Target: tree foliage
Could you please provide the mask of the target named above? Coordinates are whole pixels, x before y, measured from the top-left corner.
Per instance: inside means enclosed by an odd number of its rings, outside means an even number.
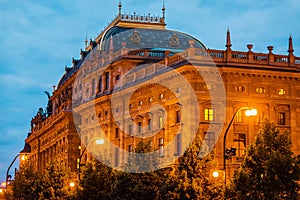
[[[152,151],[151,147],[148,143],[140,142],[135,150],[136,156],[130,157],[127,163],[126,167],[129,172],[123,172],[118,172],[115,186],[114,187],[112,195],[112,199],[121,200],[133,199],[138,200],[153,199],[151,200],[160,199],[160,190],[163,184],[164,184],[165,178],[168,173],[165,173],[165,169],[160,170],[156,170],[156,168],[159,163],[157,163],[158,158],[154,158],[153,154],[146,154]],[[130,172],[142,172],[144,173],[129,173]]]
[[[30,163],[26,163],[21,166],[19,171],[16,174],[15,179],[12,186],[13,196],[16,199],[25,199],[25,200],[29,199],[34,200],[38,198],[39,188],[39,177],[34,167]]]
[[[248,147],[246,157],[239,170],[235,173],[234,178],[226,193],[226,197],[233,199],[251,199],[270,199],[274,200],[278,199],[297,199],[297,193],[299,189],[297,182],[300,178],[299,159],[295,156],[291,150],[292,146],[291,135],[287,132],[280,133],[280,131],[275,127],[274,123],[270,123],[269,121],[265,121],[262,126],[256,137],[255,142]]]
[[[115,182],[115,171],[111,168],[103,163],[100,162],[96,160],[93,161],[87,164],[83,170],[83,176],[81,180],[80,181],[80,187],[78,191],[78,199],[111,199],[110,197],[114,182]]]
[[[168,181],[162,189],[164,190],[164,198],[167,199],[215,199],[222,199],[222,185],[220,181],[211,177],[212,169],[214,169],[215,163],[211,159],[209,155],[201,158],[200,154],[202,146],[202,142],[200,137],[196,137],[191,145],[184,154],[180,161],[179,166],[175,168],[174,174],[170,176]]]
[[[41,179],[40,185],[41,189],[41,191],[39,194],[39,199],[47,199],[56,200],[65,199],[69,198],[70,188],[69,184],[70,182],[70,172],[65,168],[65,164],[56,160],[52,161],[47,165],[46,170],[44,174]]]

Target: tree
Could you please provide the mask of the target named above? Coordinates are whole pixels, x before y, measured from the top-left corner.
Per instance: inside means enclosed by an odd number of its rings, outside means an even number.
[[[202,142],[200,137],[196,137],[191,145],[184,154],[180,160],[179,166],[175,168],[174,174],[170,176],[168,180],[162,189],[164,194],[164,199],[178,199],[182,200],[189,199],[222,199],[222,184],[218,181],[212,179],[211,174],[215,164],[210,157],[210,155],[201,158],[200,153],[202,149]]]
[[[52,161],[47,165],[46,170],[41,180],[40,187],[41,187],[41,191],[39,194],[39,199],[49,199],[54,200],[63,199],[67,199],[69,198],[69,194],[70,173],[65,167],[65,163],[55,160],[53,161]]]
[[[228,198],[241,200],[245,199],[270,199],[274,200],[279,199],[297,199],[297,193],[299,189],[297,182],[300,177],[299,158],[295,157],[291,150],[292,144],[290,134],[286,132],[281,133],[274,125],[267,120],[262,125],[262,126],[256,137],[255,142],[248,147],[246,156],[239,170],[235,173],[234,178],[231,184],[225,193]]]
[[[130,157],[127,163],[126,168],[128,172],[118,172],[116,182],[112,195],[112,199],[121,200],[125,200],[130,199],[139,200],[152,199],[150,200],[160,199],[160,191],[163,184],[168,174],[165,169],[156,170],[157,166],[157,158],[154,158],[154,154],[146,154],[152,151],[148,143],[140,142],[135,150],[135,156]],[[140,173],[128,173],[130,172],[142,172]]]
[[[80,187],[78,193],[78,199],[96,199],[94,200],[103,199],[111,199],[110,196],[113,186],[115,182],[115,171],[107,165],[96,160],[93,161],[87,164],[83,170],[83,176],[81,180],[80,181]]]
[[[39,188],[39,177],[34,167],[28,162],[27,162],[21,166],[19,171],[16,174],[15,179],[12,186],[13,196],[16,199],[25,199],[25,200],[29,199],[34,200],[38,198]]]

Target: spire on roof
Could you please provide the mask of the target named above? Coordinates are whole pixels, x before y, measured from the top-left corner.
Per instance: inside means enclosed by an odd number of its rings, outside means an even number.
[[[85,44],[85,48],[87,48],[88,44],[87,34],[87,30],[86,28],[86,33]]]
[[[121,0],[120,0],[118,5],[119,11],[119,15],[121,15],[121,13],[122,5]]]
[[[165,0],[163,0],[163,8],[162,6],[163,19],[165,19],[165,10],[166,12],[165,5]]]
[[[289,44],[288,51],[289,55],[293,55],[294,50],[293,47],[293,42],[291,34],[290,35],[289,40]]]
[[[225,48],[226,46],[227,50],[230,50],[232,45],[231,43],[230,32],[229,28],[228,26],[227,32],[226,43]]]

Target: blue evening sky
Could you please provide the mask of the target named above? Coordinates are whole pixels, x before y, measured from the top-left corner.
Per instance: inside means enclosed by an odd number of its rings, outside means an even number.
[[[88,39],[93,38],[113,19],[118,12],[118,0],[71,0],[56,1],[46,0],[0,0],[0,44],[1,48],[0,57],[0,151],[0,182],[5,180],[5,173],[12,160],[24,146],[24,141],[30,128],[30,121],[40,107],[46,108],[47,98],[43,91],[52,91],[52,85],[56,85],[63,74],[65,65],[70,66],[72,57],[79,58],[80,49],[84,47],[84,42],[87,30]],[[281,54],[287,54],[288,40],[289,34],[293,35],[295,54],[300,57],[300,0],[294,0],[189,0],[185,1],[173,0],[166,0],[166,16],[167,28],[181,31],[189,34],[199,39],[209,48],[220,49],[225,49],[225,38],[227,27],[230,27],[233,50],[247,51],[246,45],[250,43],[254,44],[253,51],[258,52],[267,52],[267,46],[274,45],[274,53]],[[127,13],[148,14],[161,15],[162,0],[122,0],[123,12]]]

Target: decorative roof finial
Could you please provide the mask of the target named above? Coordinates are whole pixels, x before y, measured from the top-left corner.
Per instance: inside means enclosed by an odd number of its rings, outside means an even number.
[[[120,0],[118,5],[119,11],[119,15],[121,15],[121,9],[122,7],[121,0]]]
[[[86,28],[86,34],[85,43],[85,47],[86,49],[88,44],[87,35],[87,30]]]
[[[163,19],[165,19],[165,10],[166,12],[165,5],[165,0],[163,0],[163,8],[162,6]]]
[[[289,40],[289,44],[288,51],[289,55],[293,55],[294,50],[293,47],[293,42],[291,34],[290,35]]]
[[[227,32],[226,45],[224,46],[228,49],[226,50],[230,50],[232,45],[231,42],[230,33],[229,28],[228,26]]]

